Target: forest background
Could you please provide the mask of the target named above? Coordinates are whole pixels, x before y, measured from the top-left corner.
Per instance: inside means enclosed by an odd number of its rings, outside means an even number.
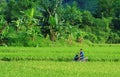
[[[0,0],[0,45],[3,46],[28,46],[32,47],[51,46],[78,46],[82,44],[88,45],[95,44],[119,44],[120,42],[120,0]]]

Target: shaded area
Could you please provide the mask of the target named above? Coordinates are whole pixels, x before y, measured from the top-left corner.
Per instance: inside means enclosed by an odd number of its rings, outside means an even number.
[[[74,61],[74,60],[70,58],[38,58],[26,57],[27,58],[17,57],[18,58],[14,57],[4,57],[0,59],[0,60],[5,61],[62,61],[69,62]],[[86,61],[91,62],[98,62],[96,61],[103,62],[120,62],[120,59],[115,58],[111,59],[99,58],[101,59],[88,58],[88,60]],[[76,62],[81,62],[79,61],[75,61]]]

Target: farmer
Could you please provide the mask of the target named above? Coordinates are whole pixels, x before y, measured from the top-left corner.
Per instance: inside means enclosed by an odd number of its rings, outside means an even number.
[[[79,58],[80,57],[76,54],[74,58],[74,61],[77,61]]]
[[[84,53],[82,49],[80,49],[80,58],[78,59],[83,60],[84,58]]]

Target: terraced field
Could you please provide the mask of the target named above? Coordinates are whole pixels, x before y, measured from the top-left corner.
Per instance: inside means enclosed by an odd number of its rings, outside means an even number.
[[[1,47],[0,50],[0,77],[120,77],[120,55],[120,47],[118,46],[95,46],[91,47],[82,47],[85,53],[85,57],[86,55],[89,59],[89,61],[87,62],[77,62],[73,61],[73,56],[74,58],[75,54],[78,54],[79,52],[80,47],[44,47],[38,48],[20,47]]]

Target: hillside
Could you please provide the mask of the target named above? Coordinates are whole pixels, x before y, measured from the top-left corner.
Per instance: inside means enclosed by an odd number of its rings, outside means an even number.
[[[89,44],[88,45],[93,43],[98,44],[119,44],[120,42],[120,0],[69,0],[64,0],[66,1],[60,0],[0,0],[0,45],[9,46],[42,46],[67,45],[71,46],[72,45],[85,44]]]

